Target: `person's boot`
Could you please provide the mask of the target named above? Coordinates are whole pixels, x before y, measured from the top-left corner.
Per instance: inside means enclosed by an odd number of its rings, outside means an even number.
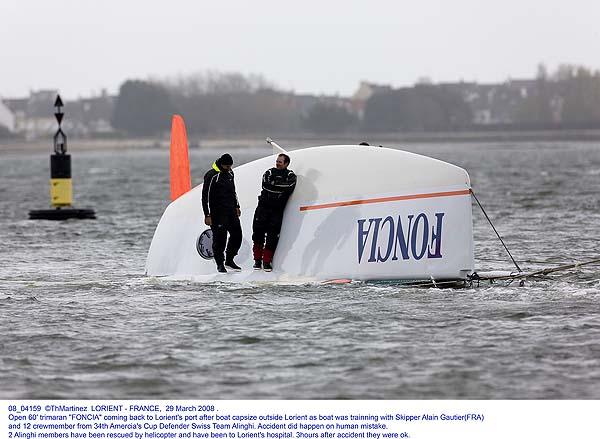
[[[221,263],[222,264],[217,264],[217,271],[220,273],[227,273],[227,271],[224,265]]]
[[[233,258],[227,258],[225,264],[226,267],[232,270],[236,271],[240,271],[242,270],[233,260]]]
[[[274,251],[267,248],[264,249],[263,258],[263,269],[268,272],[272,271],[272,262]]]
[[[255,260],[254,262],[253,269],[256,270],[261,270],[262,268],[262,260]]]

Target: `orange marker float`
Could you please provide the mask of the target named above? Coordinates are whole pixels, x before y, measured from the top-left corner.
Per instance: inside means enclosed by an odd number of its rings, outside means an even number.
[[[171,139],[170,150],[170,178],[171,200],[172,202],[187,192],[191,189],[191,182],[187,135],[184,120],[180,115],[174,115],[172,119]]]

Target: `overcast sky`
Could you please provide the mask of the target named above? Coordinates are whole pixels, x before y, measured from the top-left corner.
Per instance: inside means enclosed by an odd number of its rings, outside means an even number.
[[[534,76],[537,64],[543,62],[552,70],[560,63],[582,64],[600,70],[600,0],[328,0],[159,0],[0,0],[0,97],[21,97],[41,88],[58,89],[67,98],[97,94],[104,88],[115,94],[123,80],[172,77],[210,70],[262,75],[280,88],[301,93],[351,95],[361,80],[396,86],[411,85],[421,77],[427,76],[435,82],[466,80],[489,82]]]

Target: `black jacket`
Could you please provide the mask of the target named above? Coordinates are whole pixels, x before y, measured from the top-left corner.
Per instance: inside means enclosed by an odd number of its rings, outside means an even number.
[[[293,192],[294,191],[297,179],[293,171],[286,169],[280,170],[274,167],[268,170],[263,174],[262,183],[262,190],[259,199],[259,206],[282,209],[285,208],[288,199]]]
[[[215,162],[210,170],[204,175],[204,183],[202,193],[202,205],[205,216],[210,215],[228,215],[235,211],[236,208],[239,208],[239,203],[237,197],[234,180],[234,175],[232,171],[222,171]]]

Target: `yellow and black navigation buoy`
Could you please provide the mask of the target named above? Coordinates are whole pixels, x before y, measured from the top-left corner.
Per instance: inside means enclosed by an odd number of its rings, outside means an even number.
[[[72,208],[72,188],[70,155],[66,153],[67,149],[67,137],[61,127],[62,121],[64,114],[61,109],[64,105],[58,94],[54,105],[57,110],[55,114],[58,124],[58,129],[54,137],[54,153],[50,157],[50,169],[51,173],[50,186],[50,192],[51,204],[55,209],[33,210],[29,212],[29,219],[63,220],[70,219],[96,219],[94,209],[78,209]]]

